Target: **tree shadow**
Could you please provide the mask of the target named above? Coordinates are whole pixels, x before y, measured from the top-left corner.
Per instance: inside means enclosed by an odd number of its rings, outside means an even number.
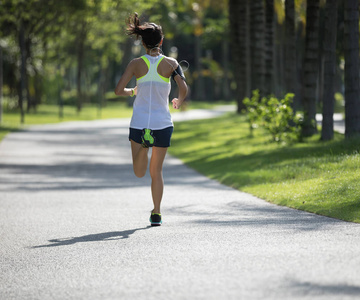
[[[327,295],[332,296],[336,295],[340,297],[349,296],[360,296],[360,287],[358,286],[347,284],[346,283],[342,284],[322,284],[318,283],[308,282],[307,281],[303,282],[293,280],[288,285],[294,290],[296,294],[304,296],[305,295],[309,296],[312,295],[316,296],[323,295]]]
[[[225,227],[260,228],[273,228],[277,230],[281,230],[284,234],[290,234],[324,230],[329,227],[333,228],[336,225],[343,225],[343,221],[298,210],[276,205],[267,204],[259,206],[254,204],[247,204],[240,201],[233,201],[222,205],[221,210],[214,214],[200,209],[195,205],[176,206],[167,209],[167,214],[181,215],[185,215],[192,218],[186,223],[206,226]]]
[[[129,230],[121,231],[108,232],[88,235],[76,237],[62,238],[47,240],[51,243],[49,244],[30,247],[31,249],[51,247],[65,246],[72,245],[78,243],[90,242],[105,241],[117,240],[122,239],[126,239],[128,238],[137,231],[143,230],[151,228],[151,225],[146,227]]]

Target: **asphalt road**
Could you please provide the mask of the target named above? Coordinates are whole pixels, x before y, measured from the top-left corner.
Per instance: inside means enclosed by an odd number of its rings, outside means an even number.
[[[107,120],[102,121],[65,123],[53,125],[35,126],[23,131],[9,134],[0,145],[0,299],[328,299],[360,299],[360,293],[360,226],[283,207],[272,205],[262,200],[212,181],[183,165],[178,159],[168,156],[164,167],[165,189],[162,211],[164,223],[161,227],[151,228],[148,221],[151,205],[150,178],[137,179],[132,172],[130,146],[127,138],[129,120]]]

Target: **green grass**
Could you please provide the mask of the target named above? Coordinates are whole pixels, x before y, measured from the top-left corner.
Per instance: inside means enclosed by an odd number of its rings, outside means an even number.
[[[55,105],[39,105],[36,112],[32,111],[30,113],[26,113],[25,118],[25,125],[55,123],[67,121],[104,119],[130,117],[133,110],[124,103],[110,103],[101,110],[101,114],[95,105],[84,105],[79,115],[74,107],[68,106],[64,106],[63,114],[63,118],[59,118],[59,108]],[[16,110],[17,111],[5,112],[3,116],[3,124],[10,126],[21,126],[20,121],[20,112]]]
[[[130,118],[132,114],[132,107],[129,107],[126,102],[122,101],[123,102],[108,102],[107,106],[102,108],[100,113],[96,105],[84,105],[79,115],[74,106],[64,106],[63,114],[63,118],[59,118],[59,109],[57,105],[47,105],[45,104],[39,105],[36,112],[32,111],[25,114],[25,124],[20,124],[20,114],[19,110],[5,111],[3,114],[2,122],[0,126],[0,141],[4,138],[7,133],[18,130],[29,125],[56,123],[70,121],[92,120],[101,119],[124,118]],[[196,109],[203,108],[210,109],[217,105],[228,104],[234,104],[227,102],[215,102],[210,104],[208,103],[194,101],[186,105],[186,109]],[[179,112],[171,107],[170,109],[171,113]]]
[[[232,114],[216,119],[193,121],[176,124],[170,153],[180,158],[187,164],[205,175],[222,183],[252,194],[273,203],[353,222],[360,222],[360,139],[345,140],[342,135],[336,133],[334,141],[325,142],[319,141],[319,134],[302,143],[286,146],[269,142],[270,137],[260,129],[255,130],[254,137],[249,136],[249,129],[244,117]]]
[[[78,121],[102,119],[123,118],[131,117],[132,112],[132,108],[127,106],[127,104],[123,102],[117,102],[115,103],[111,102],[105,107],[100,112],[96,105],[84,105],[79,115],[75,107],[69,106],[64,106],[62,119],[59,116],[59,108],[55,105],[49,105],[43,104],[38,106],[36,112],[32,111],[25,114],[25,120],[24,124],[21,124],[20,119],[20,114],[19,110],[7,111],[3,112],[2,122],[0,126],[0,141],[10,132],[18,130],[29,125],[40,124],[46,124],[70,121]]]

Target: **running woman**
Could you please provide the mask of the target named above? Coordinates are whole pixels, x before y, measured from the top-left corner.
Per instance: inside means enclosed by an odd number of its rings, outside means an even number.
[[[172,101],[173,108],[179,109],[185,98],[188,90],[182,70],[179,64],[175,59],[162,55],[161,48],[164,38],[161,26],[153,23],[148,23],[140,24],[137,12],[127,20],[127,35],[134,35],[137,39],[141,37],[143,45],[146,51],[146,55],[133,59],[128,65],[124,73],[120,79],[115,89],[115,94],[121,96],[136,96],[133,106],[133,115],[130,123],[129,138],[131,145],[134,174],[138,177],[145,176],[148,165],[148,155],[149,147],[152,147],[152,152],[149,169],[151,178],[151,186],[152,198],[154,206],[150,216],[150,222],[152,226],[158,226],[162,224],[160,206],[163,194],[164,184],[162,172],[163,164],[167,150],[170,145],[171,136],[173,131],[173,123],[169,110],[170,76],[176,82],[179,92],[178,98],[174,98]],[[133,88],[125,88],[134,75],[137,80],[137,85]]]

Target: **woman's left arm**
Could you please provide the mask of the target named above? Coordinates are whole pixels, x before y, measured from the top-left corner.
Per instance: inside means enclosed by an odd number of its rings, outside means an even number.
[[[126,86],[134,75],[135,62],[133,59],[128,65],[124,73],[121,77],[115,89],[115,94],[119,96],[133,96],[137,94],[137,87],[133,88],[126,88]]]

